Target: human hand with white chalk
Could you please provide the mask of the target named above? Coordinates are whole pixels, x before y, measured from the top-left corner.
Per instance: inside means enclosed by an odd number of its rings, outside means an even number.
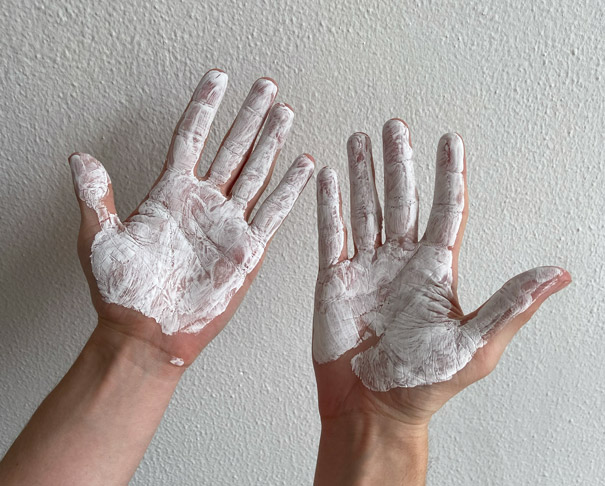
[[[216,69],[204,74],[175,130],[164,167],[145,200],[122,222],[116,213],[112,186],[103,165],[90,155],[76,152],[69,159],[81,213],[78,251],[98,317],[97,326],[71,369],[43,402],[0,463],[0,482],[7,485],[34,484],[128,484],[157,428],[184,370],[227,323],[244,297],[259,268],[274,233],[287,216],[314,170],[313,158],[301,154],[251,218],[252,211],[266,187],[293,120],[293,111],[287,104],[274,104],[278,86],[271,78],[257,79],[204,177],[197,177],[197,169],[210,127],[226,89],[228,75]]]
[[[205,176],[198,179],[197,170],[208,133],[227,86],[227,74],[213,69],[203,77],[176,128],[162,172],[146,198],[124,222],[120,222],[114,207],[112,188],[107,174],[101,164],[90,155],[77,153],[69,157],[82,215],[79,249],[82,265],[89,281],[94,305],[99,315],[101,325],[152,343],[165,353],[165,363],[189,365],[201,350],[225,325],[236,309],[256,274],[272,236],[288,214],[314,170],[312,157],[304,155],[299,156],[276,189],[260,207],[251,221],[250,214],[269,181],[277,157],[290,129],[294,115],[291,107],[282,103],[272,105],[278,90],[275,82],[265,77],[256,81]]]
[[[385,194],[384,214],[385,237],[383,242],[383,217],[374,181],[374,169],[369,136],[355,133],[348,141],[349,176],[351,188],[351,226],[355,248],[354,257],[348,258],[346,228],[342,216],[340,192],[335,172],[327,167],[320,171],[317,182],[319,240],[319,271],[316,288],[313,339],[313,351],[322,423],[322,440],[318,462],[318,484],[340,484],[336,477],[327,474],[352,473],[342,451],[365,450],[352,437],[374,438],[377,443],[367,443],[366,466],[371,467],[370,455],[407,448],[416,458],[404,468],[411,474],[426,462],[427,425],[432,415],[448,400],[462,389],[490,373],[514,335],[549,296],[566,286],[572,280],[567,272],[559,267],[539,267],[512,278],[482,306],[468,315],[463,312],[457,297],[458,256],[468,212],[465,147],[459,134],[449,133],[440,138],[437,150],[435,185],[432,209],[423,238],[418,237],[418,196],[415,185],[409,128],[402,120],[392,119],[385,124],[383,131]],[[413,484],[412,476],[400,477],[392,473],[382,484],[400,484],[399,480],[407,479]],[[406,454],[392,456],[401,465]],[[354,467],[364,468],[358,456]],[[420,470],[417,475],[419,484],[424,474]]]

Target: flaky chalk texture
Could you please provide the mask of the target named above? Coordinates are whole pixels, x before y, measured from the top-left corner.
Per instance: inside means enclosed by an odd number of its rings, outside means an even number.
[[[258,264],[270,239],[289,212],[313,171],[313,161],[304,155],[297,158],[273,193],[263,202],[251,224],[246,219],[246,211],[262,191],[274,161],[285,140],[293,119],[293,111],[283,103],[271,107],[278,88],[271,80],[263,79],[256,82],[218,153],[205,180],[198,180],[195,169],[213,119],[226,89],[227,75],[219,71],[211,71],[203,77],[177,127],[167,158],[166,169],[136,214],[123,223],[106,206],[110,180],[102,165],[88,154],[75,154],[70,159],[76,189],[81,200],[97,212],[101,229],[96,235],[91,250],[92,270],[103,300],[136,310],[158,322],[166,335],[178,332],[198,332],[208,323],[224,312],[231,299],[242,286],[247,276]],[[266,118],[265,126],[256,146],[245,164],[228,197],[221,189],[237,171],[254,142]]]
[[[351,188],[351,226],[356,252],[352,259],[346,259],[346,240],[337,178],[333,170],[324,167],[318,176],[319,273],[316,286],[313,349],[314,360],[320,364],[335,360],[371,336],[377,336],[377,343],[351,358],[352,369],[367,388],[376,391],[387,391],[396,387],[411,387],[446,381],[465,366],[493,333],[524,311],[564,273],[558,267],[540,267],[524,273],[510,280],[469,319],[460,313],[453,287],[453,252],[466,208],[464,144],[459,135],[450,132],[440,139],[437,152],[435,190],[432,209],[424,236],[419,241],[417,227],[418,198],[415,186],[409,130],[402,121],[394,119],[386,123],[383,131],[385,186],[385,240],[382,244],[382,217],[373,177],[374,172],[369,136],[355,133],[348,142],[349,173]]]

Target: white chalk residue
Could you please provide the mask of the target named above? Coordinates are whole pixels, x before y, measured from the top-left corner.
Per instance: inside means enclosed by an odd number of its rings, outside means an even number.
[[[524,273],[507,282],[479,311],[475,317],[466,321],[460,310],[453,307],[456,300],[452,287],[453,247],[462,221],[465,204],[464,149],[462,139],[455,133],[445,134],[439,142],[433,206],[424,237],[417,241],[417,199],[412,162],[412,150],[407,126],[399,120],[391,120],[384,126],[386,241],[381,245],[381,212],[374,184],[369,137],[356,133],[349,141],[349,173],[351,181],[351,225],[357,254],[349,260],[344,253],[345,228],[342,222],[338,184],[334,171],[324,168],[318,176],[319,271],[315,300],[313,355],[318,364],[333,361],[374,334],[377,338],[376,344],[351,359],[352,369],[368,389],[383,392],[396,387],[414,387],[448,380],[468,363],[476,351],[486,343],[488,336],[525,310],[563,274],[558,267],[541,267]]]
[[[122,224],[107,208],[106,199],[110,181],[102,165],[88,154],[73,155],[70,160],[76,188],[81,199],[98,214],[101,228],[94,240],[91,251],[92,270],[103,300],[136,310],[158,322],[164,333],[197,332],[224,311],[249,274],[258,264],[270,239],[289,212],[313,171],[313,161],[307,156],[298,157],[273,193],[264,201],[251,223],[246,220],[246,208],[261,191],[275,159],[285,140],[293,119],[293,112],[284,104],[274,105],[259,140],[229,196],[224,195],[219,185],[229,181],[231,175],[240,169],[243,158],[253,144],[276,94],[276,85],[264,78],[255,83],[215,160],[207,180],[199,180],[195,174],[195,168],[211,124],[226,87],[227,76],[219,71],[209,71],[199,84],[176,130],[167,158],[167,168],[136,213]]]

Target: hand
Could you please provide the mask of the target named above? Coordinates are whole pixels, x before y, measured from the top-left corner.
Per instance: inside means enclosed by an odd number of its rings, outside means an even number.
[[[263,203],[251,221],[250,214],[269,181],[276,159],[289,131],[293,118],[292,108],[282,103],[272,107],[278,88],[272,79],[262,78],[256,81],[205,176],[197,178],[197,169],[209,130],[227,86],[227,74],[218,70],[210,70],[201,80],[175,130],[163,169],[147,197],[124,222],[116,214],[111,183],[103,166],[90,155],[76,153],[69,158],[82,216],[78,245],[80,259],[89,283],[93,302],[99,316],[99,325],[152,344],[165,354],[165,361],[180,366],[190,364],[208,342],[216,336],[232,316],[257,273],[271,238],[290,211],[313,171],[313,159],[306,155],[299,156],[274,191]],[[255,147],[255,142],[266,118],[266,123]]]
[[[292,109],[282,103],[272,107],[278,88],[272,80],[264,78],[257,80],[222,144],[206,176],[200,180],[195,173],[213,119],[226,89],[227,74],[214,69],[203,77],[176,128],[162,172],[146,198],[123,223],[116,214],[111,183],[103,166],[90,155],[75,153],[69,157],[81,214],[78,251],[100,321],[73,366],[40,406],[0,463],[0,484],[128,484],[156,430],[184,370],[211,339],[223,328],[241,301],[258,270],[268,244],[313,172],[313,160],[305,155],[298,157],[278,186],[250,219],[250,214],[266,186],[293,119]],[[263,123],[265,128],[255,144]]]
[[[382,216],[373,176],[374,172],[369,136],[357,132],[348,141],[349,174],[351,187],[351,224],[356,255],[347,259],[346,231],[342,219],[340,196],[335,172],[325,167],[318,176],[319,273],[316,287],[313,348],[322,420],[337,420],[344,417],[376,417],[400,424],[425,426],[433,414],[453,395],[491,372],[513,336],[547,298],[570,282],[569,273],[557,267],[541,267],[526,272],[510,280],[480,308],[465,316],[457,297],[457,261],[468,211],[464,144],[459,134],[449,133],[440,139],[437,151],[435,191],[432,209],[424,236],[419,241],[417,226],[418,198],[414,180],[411,143],[407,124],[394,118],[383,126],[386,240],[382,242]]]

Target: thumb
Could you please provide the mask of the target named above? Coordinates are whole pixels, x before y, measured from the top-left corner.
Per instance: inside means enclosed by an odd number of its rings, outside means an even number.
[[[81,236],[89,238],[95,235],[100,229],[121,224],[116,213],[110,178],[102,164],[90,155],[76,152],[69,157],[70,165],[76,194],[79,203],[81,214]]]
[[[571,277],[568,272],[561,268],[552,266],[543,266],[527,271],[511,279],[500,289],[483,305],[473,313],[473,317],[466,321],[463,328],[493,345],[502,353],[517,331],[530,319],[533,314],[548,297],[565,287],[571,282]]]

